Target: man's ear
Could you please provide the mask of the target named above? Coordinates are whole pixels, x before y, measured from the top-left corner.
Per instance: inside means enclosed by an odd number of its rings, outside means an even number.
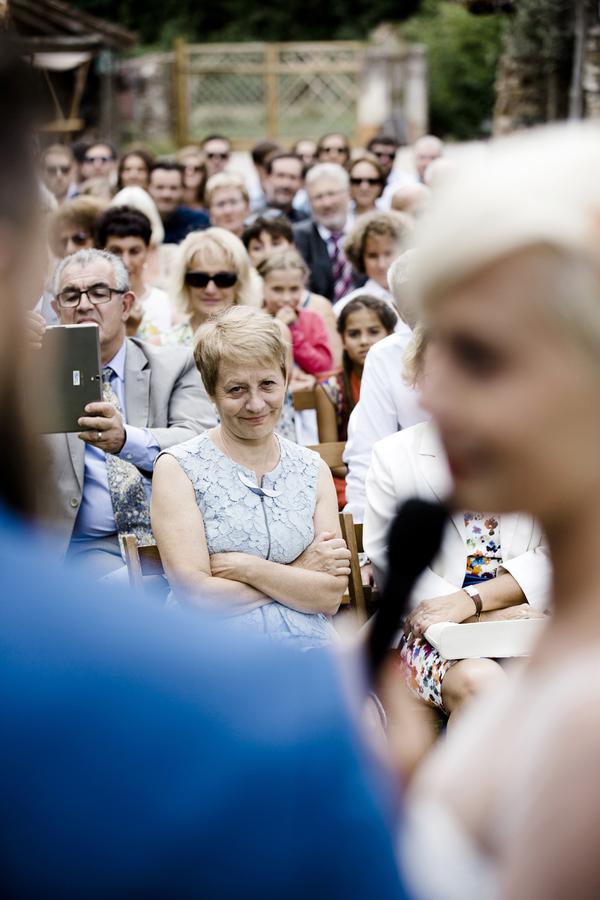
[[[135,295],[132,291],[128,291],[122,295],[122,301],[123,307],[122,318],[125,322],[129,317],[133,305],[136,299]]]
[[[57,303],[56,299],[52,299],[51,302],[52,309],[53,309],[60,321],[60,308]]]

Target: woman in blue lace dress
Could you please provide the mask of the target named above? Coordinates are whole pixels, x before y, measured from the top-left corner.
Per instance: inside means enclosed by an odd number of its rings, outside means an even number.
[[[307,649],[331,641],[334,633],[330,618],[337,610],[348,580],[350,554],[339,534],[336,495],[330,471],[316,453],[274,434],[285,398],[289,360],[288,349],[278,324],[262,311],[233,306],[200,328],[195,348],[196,363],[220,416],[220,426],[163,453],[157,461],[153,480],[152,525],[174,594],[182,603],[215,603],[230,616],[235,627],[263,632],[276,639],[287,640]]]

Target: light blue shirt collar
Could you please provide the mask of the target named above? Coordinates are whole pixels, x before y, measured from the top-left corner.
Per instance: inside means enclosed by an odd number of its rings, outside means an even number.
[[[120,348],[111,360],[103,368],[110,367],[113,371],[116,377],[122,381],[126,380],[125,379],[126,353],[126,340],[124,340]]]

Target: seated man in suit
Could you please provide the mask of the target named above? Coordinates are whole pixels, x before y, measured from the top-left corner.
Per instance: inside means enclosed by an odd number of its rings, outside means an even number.
[[[56,491],[52,524],[61,552],[92,566],[100,577],[122,566],[118,533],[133,532],[146,544],[152,540],[149,521],[150,481],[154,460],[161,450],[186,440],[217,423],[215,415],[190,353],[181,348],[157,348],[126,336],[125,325],[135,298],[130,290],[127,272],[119,257],[94,249],[77,252],[59,263],[54,278],[53,305],[62,325],[89,323],[99,326],[104,401],[88,404],[79,420],[81,433],[51,435],[47,437],[53,464],[53,475],[46,484],[47,492]]]
[[[343,243],[348,227],[348,215],[350,199],[348,174],[340,165],[333,163],[316,164],[307,174],[305,184],[312,211],[313,219],[298,223],[294,228],[294,242],[309,267],[311,274],[308,286],[310,291],[326,297],[335,303],[354,289],[363,285],[366,278],[355,273],[343,250]]]

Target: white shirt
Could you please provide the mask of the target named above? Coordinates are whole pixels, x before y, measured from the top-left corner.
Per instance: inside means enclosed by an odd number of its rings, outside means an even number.
[[[426,420],[428,416],[421,407],[415,389],[406,385],[403,379],[403,357],[412,333],[408,325],[402,322],[403,328],[374,345],[367,355],[362,379],[360,401],[351,414],[348,431],[348,440],[343,458],[349,469],[346,479],[346,511],[351,512],[356,522],[362,522],[365,502],[365,480],[370,463],[373,444],[388,435]]]

